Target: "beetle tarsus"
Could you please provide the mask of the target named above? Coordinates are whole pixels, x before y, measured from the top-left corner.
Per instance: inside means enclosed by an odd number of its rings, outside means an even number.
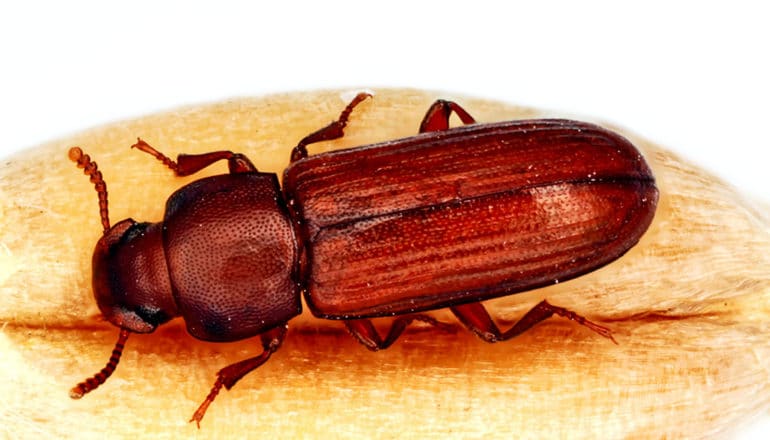
[[[174,172],[178,174],[178,164],[174,161],[157,150],[140,138],[137,138],[137,142],[131,146],[132,149],[135,148],[150,155],[154,157],[164,165]]]
[[[601,336],[610,339],[614,344],[619,345],[612,335],[611,330],[603,326],[599,325],[576,313],[570,310],[550,304],[545,300],[544,300],[535,307],[540,308],[545,311],[544,314],[549,312],[574,321],[588,328]]]
[[[209,393],[206,398],[197,409],[189,421],[190,423],[194,421],[196,424],[198,429],[200,429],[200,423],[206,412],[209,406],[217,396],[223,385],[221,378],[222,377],[218,377],[217,380]]]

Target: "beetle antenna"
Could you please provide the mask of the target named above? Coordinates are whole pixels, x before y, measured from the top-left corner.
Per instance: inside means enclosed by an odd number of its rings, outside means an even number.
[[[85,174],[89,176],[98,194],[101,221],[105,234],[110,228],[108,209],[108,195],[106,183],[103,178],[101,171],[99,171],[96,162],[91,161],[90,155],[86,154],[78,147],[72,147],[68,154],[70,159],[77,164],[78,168],[82,168]]]
[[[114,348],[106,366],[93,376],[78,384],[70,390],[70,397],[74,399],[80,399],[87,393],[97,388],[107,380],[115,370],[119,362],[124,346],[129,335],[129,330],[121,328],[118,340]]]

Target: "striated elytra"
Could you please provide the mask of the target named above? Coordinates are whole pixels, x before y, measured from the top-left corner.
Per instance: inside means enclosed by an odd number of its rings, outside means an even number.
[[[93,290],[101,313],[121,331],[109,362],[99,373],[74,387],[69,394],[76,399],[102,384],[115,370],[129,333],[148,333],[174,317],[182,316],[190,334],[199,339],[225,342],[260,336],[263,348],[261,354],[221,369],[212,390],[191,418],[198,423],[222,387],[231,388],[238,380],[264,363],[281,345],[290,319],[301,313],[301,291],[314,316],[342,320],[351,334],[372,351],[389,347],[415,319],[439,327],[448,326],[421,312],[446,307],[471,331],[489,343],[510,339],[555,314],[571,319],[614,341],[609,330],[569,310],[541,301],[511,328],[502,332],[479,302],[567,280],[611,263],[635,245],[653,220],[659,194],[651,172],[640,152],[621,135],[592,124],[569,120],[545,119],[479,124],[457,103],[439,100],[428,109],[417,136],[310,156],[307,145],[341,137],[352,110],[370,95],[358,94],[333,123],[303,138],[293,150],[280,187],[276,174],[259,172],[246,156],[228,151],[179,156],[175,162],[140,139],[134,147],[152,155],[180,176],[193,174],[220,160],[227,160],[230,173],[201,179],[183,187],[169,197],[162,223],[139,223],[130,218],[110,226],[106,185],[95,163],[76,146],[69,151],[70,158],[90,176],[98,193],[103,232],[93,255]],[[368,318],[395,315],[388,334],[381,336]],[[454,112],[465,125],[450,129],[449,118]]]

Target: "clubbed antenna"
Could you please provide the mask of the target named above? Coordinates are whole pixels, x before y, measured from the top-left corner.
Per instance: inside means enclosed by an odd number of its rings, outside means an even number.
[[[102,174],[98,169],[96,162],[92,162],[90,156],[86,154],[78,147],[72,147],[68,154],[71,161],[76,162],[78,167],[83,169],[84,173],[89,176],[98,194],[99,204],[101,220],[105,234],[110,228],[110,222],[109,222],[107,190],[106,184],[103,179]]]
[[[115,370],[119,362],[126,341],[130,332],[126,329],[121,329],[118,340],[114,348],[106,366],[92,377],[78,384],[70,390],[70,397],[74,399],[79,399],[89,392],[97,388],[107,380]]]

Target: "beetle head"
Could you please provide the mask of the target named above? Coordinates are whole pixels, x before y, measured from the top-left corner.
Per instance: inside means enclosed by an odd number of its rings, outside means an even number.
[[[72,147],[68,153],[69,158],[89,177],[98,195],[100,215],[104,233],[95,248],[92,261],[93,271],[93,290],[99,309],[108,321],[124,330],[121,335],[128,331],[143,333],[150,333],[159,325],[177,315],[177,308],[174,301],[161,236],[162,224],[138,223],[131,219],[124,220],[111,227],[108,211],[107,186],[96,163],[78,147]]]
[[[148,333],[177,315],[177,308],[173,296],[161,237],[162,223],[138,223],[131,219],[126,219],[116,224],[104,233],[103,237],[98,241],[93,254],[93,290],[99,309],[108,321],[117,326],[138,333]]]

